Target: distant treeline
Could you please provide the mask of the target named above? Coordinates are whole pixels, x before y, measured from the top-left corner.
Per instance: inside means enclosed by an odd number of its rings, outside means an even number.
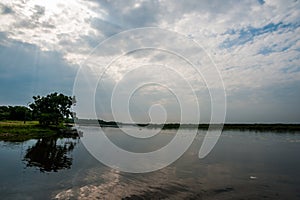
[[[202,130],[206,130],[210,127],[212,129],[217,129],[221,128],[224,130],[240,130],[261,131],[300,131],[300,124],[281,124],[283,123],[265,124],[258,123],[250,124],[234,124],[228,123],[223,125],[221,124],[182,124],[177,123],[173,124],[165,124],[163,125],[163,129],[170,129],[187,128],[197,128]],[[150,125],[150,127],[153,126],[158,126],[156,125]]]
[[[300,124],[284,124],[280,123],[268,124],[254,123],[256,124],[234,124],[230,123],[224,124],[188,124],[172,123],[169,123],[165,124],[150,124],[146,126],[150,128],[152,127],[155,128],[169,129],[190,128],[197,128],[201,130],[208,130],[208,128],[214,129],[231,130],[240,130],[261,131],[300,131]],[[143,124],[144,127],[147,124]]]
[[[97,125],[104,126],[116,127],[123,126],[132,126],[136,125],[142,127],[151,128],[174,129],[185,128],[187,129],[192,128],[196,128],[202,130],[208,130],[209,127],[213,129],[217,129],[221,128],[224,130],[239,130],[262,131],[273,131],[271,132],[278,131],[278,132],[285,131],[295,131],[300,132],[300,124],[284,124],[280,123],[270,124],[263,124],[259,123],[251,124],[230,124],[230,123],[222,125],[223,124],[183,124],[177,123],[157,124],[153,124],[141,123],[135,124],[125,123],[110,121],[108,122],[103,120],[89,119],[76,119],[76,123],[80,125],[87,126]]]
[[[119,126],[117,125],[122,123],[118,123],[113,121],[108,121],[108,122],[103,120],[89,119],[77,119],[76,117],[75,121],[77,124],[85,126],[91,126],[95,125],[106,126],[117,127]]]
[[[22,106],[0,106],[0,120],[24,120],[28,121],[33,120],[32,117],[32,111],[28,107]]]

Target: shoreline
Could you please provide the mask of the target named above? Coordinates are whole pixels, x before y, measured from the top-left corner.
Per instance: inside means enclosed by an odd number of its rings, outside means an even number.
[[[68,124],[57,126],[43,126],[39,125],[37,121],[28,121],[25,123],[22,121],[0,121],[0,141],[22,142],[31,139],[37,139],[47,137],[51,137],[55,136],[62,137],[71,137],[78,136],[78,131],[74,127],[75,124]],[[300,133],[300,124],[261,124],[224,124],[223,126],[220,124],[180,124],[176,123],[172,124],[133,124],[117,123],[111,124],[111,121],[110,124],[100,124],[101,127],[113,128],[128,127],[132,126],[133,127],[153,129],[158,129],[167,130],[183,128],[184,129],[189,129],[208,130],[209,126],[211,130],[218,129],[222,128],[223,131],[231,130],[244,131],[265,132],[264,131],[270,132],[285,133],[283,132],[292,133]],[[89,123],[78,123],[75,125],[84,126],[99,126],[99,124],[95,123],[94,124],[95,120],[89,120],[88,119]]]
[[[116,122],[108,122],[101,120],[92,120],[80,119],[76,121],[76,125],[83,126],[92,126],[109,127],[116,128],[123,127],[127,127],[133,126],[141,128],[151,128],[172,129],[176,129],[183,128],[187,129],[192,128],[196,128],[200,130],[208,130],[208,128],[212,129],[218,129],[222,128],[222,130],[239,130],[262,131],[283,131],[296,132],[300,132],[300,123],[244,123],[236,123],[214,124],[210,124],[206,123],[200,124],[182,124],[178,123],[156,124],[152,124],[144,123],[135,124]]]
[[[59,126],[43,126],[39,125],[37,121],[26,121],[26,124],[22,121],[0,121],[0,141],[22,142],[31,139],[38,139],[46,137],[63,136],[61,137],[68,136],[78,136],[77,131],[69,127]]]

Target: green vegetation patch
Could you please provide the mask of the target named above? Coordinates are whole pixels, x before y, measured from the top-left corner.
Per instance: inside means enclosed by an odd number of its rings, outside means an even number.
[[[22,121],[0,121],[0,140],[7,141],[25,141],[29,139],[36,139],[44,137],[54,136],[58,133],[59,127],[44,126],[38,125],[40,124],[36,121],[28,121],[25,123]]]

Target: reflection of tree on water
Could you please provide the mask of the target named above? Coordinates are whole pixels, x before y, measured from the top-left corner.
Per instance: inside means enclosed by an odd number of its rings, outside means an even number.
[[[28,148],[24,157],[24,161],[26,162],[26,167],[35,167],[39,168],[41,172],[52,172],[50,171],[56,172],[62,169],[69,169],[72,164],[72,158],[70,153],[74,148],[78,141],[78,140],[70,138],[65,138],[61,139],[57,138],[42,138],[37,141],[36,144]]]

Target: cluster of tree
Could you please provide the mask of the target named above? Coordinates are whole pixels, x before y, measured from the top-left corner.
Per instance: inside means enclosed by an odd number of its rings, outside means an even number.
[[[23,120],[25,121],[32,120],[32,113],[31,109],[28,108],[24,106],[0,106],[0,120]]]
[[[0,106],[0,120],[24,120],[24,122],[28,120],[38,120],[40,124],[45,125],[57,125],[64,121],[68,119],[72,116],[71,107],[75,102],[75,97],[67,96],[55,92],[44,96],[33,96],[34,102],[30,104],[28,108],[24,106]]]
[[[75,103],[75,98],[61,94],[56,93],[52,93],[45,96],[44,97],[38,96],[33,96],[34,102],[28,106],[32,109],[32,114],[35,119],[39,120],[39,123],[43,125],[57,125],[65,119],[71,117],[72,113],[70,109],[72,105],[74,101]]]

